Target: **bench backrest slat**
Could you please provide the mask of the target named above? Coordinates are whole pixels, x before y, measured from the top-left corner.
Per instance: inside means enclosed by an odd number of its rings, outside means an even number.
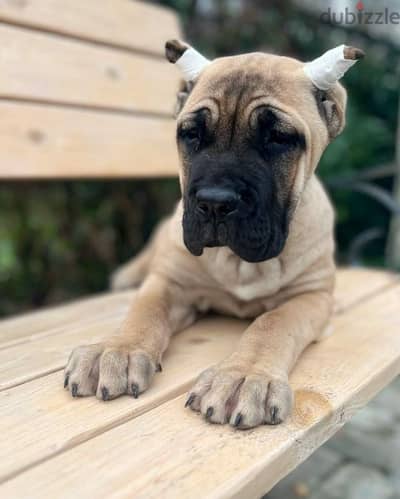
[[[28,31],[0,25],[1,68],[0,95],[4,97],[68,104],[155,113],[172,114],[174,102],[172,98],[177,88],[177,79],[176,68],[164,60],[129,54],[120,51],[52,37],[45,34]]]
[[[177,17],[169,10],[141,2],[134,2],[130,0],[75,0],[71,1],[53,0],[0,0],[0,21],[68,36],[136,51],[142,51],[162,56],[165,40],[180,33]]]
[[[180,36],[176,16],[167,10],[132,0],[86,0],[82,2],[64,2],[60,0],[0,0],[0,178],[56,178],[131,177],[169,176],[177,174],[177,155],[175,150],[173,108],[180,75],[175,68],[165,61],[162,53],[165,39]]]
[[[60,178],[132,177],[172,176],[177,174],[177,158],[174,137],[175,122],[171,119],[154,118],[149,116],[129,116],[51,106],[21,105],[14,102],[0,102],[0,172],[3,177],[22,178]]]

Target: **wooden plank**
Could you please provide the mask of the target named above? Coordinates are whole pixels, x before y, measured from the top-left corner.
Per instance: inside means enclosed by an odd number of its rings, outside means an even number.
[[[353,267],[342,267],[337,271],[336,276],[335,305],[335,309],[336,313],[340,313],[352,307],[356,304],[400,282],[400,275],[396,273],[375,269],[369,269]]]
[[[128,116],[102,112],[84,111],[0,101],[0,145],[1,151],[0,178],[93,178],[175,176],[178,171],[178,161],[175,140],[175,122],[171,119],[160,119],[152,117]]]
[[[178,71],[166,61],[150,58],[143,55],[134,55],[102,47],[85,44],[72,40],[51,37],[45,34],[23,30],[11,26],[0,25],[0,66],[1,70],[0,87],[0,98],[24,99],[105,108],[116,110],[163,113],[172,117],[180,78]]]
[[[151,389],[135,400],[131,397],[122,397],[109,404],[103,404],[93,397],[72,400],[69,393],[62,389],[63,379],[62,373],[57,372],[6,391],[0,392],[0,420],[3,434],[7,434],[7,438],[0,447],[0,481],[31,465],[69,448],[127,420],[135,417],[186,391],[200,372],[211,364],[220,360],[231,352],[243,328],[242,321],[222,319],[217,320],[207,319],[175,337],[163,361],[163,372],[156,376]]]
[[[295,390],[296,400],[294,414],[286,424],[275,427],[262,427],[244,432],[235,431],[231,427],[210,425],[196,414],[183,408],[184,397],[180,397],[165,403],[141,416],[129,421],[18,475],[3,485],[0,492],[5,497],[77,497],[102,497],[169,498],[257,498],[263,494],[343,425],[351,416],[400,371],[400,337],[398,333],[400,325],[400,286],[397,286],[334,318],[336,333],[325,341],[308,348],[291,376],[291,383]],[[70,400],[69,404],[76,406],[82,403]],[[54,398],[50,394],[48,406]],[[75,417],[79,420],[78,410]]]
[[[73,328],[79,324],[84,325],[94,321],[99,321],[106,316],[113,314],[123,315],[127,312],[128,308],[134,297],[135,291],[123,291],[115,293],[107,293],[84,299],[64,305],[54,307],[40,311],[25,314],[0,321],[0,349],[4,349],[16,345],[20,343],[33,341],[37,338],[54,334],[60,334],[62,331]]]
[[[62,322],[63,309],[52,311],[54,320],[46,318],[46,312],[30,317],[21,318],[22,323],[18,327],[18,340],[14,346],[9,344],[7,348],[0,350],[0,390],[14,386],[63,368],[71,349],[80,344],[97,342],[105,338],[116,330],[124,319],[129,302],[129,293],[124,302],[119,305],[119,297],[117,301],[118,307],[109,306],[105,315],[98,315],[97,310],[105,307],[105,303],[101,297],[99,304],[93,302],[93,309],[89,309],[85,312],[86,322],[79,320],[82,316],[85,305],[78,302],[75,310],[72,304],[67,318],[72,321],[71,326]],[[361,290],[367,295],[373,294],[372,290],[377,292],[393,280],[385,280],[389,276],[384,274],[385,278],[375,271],[352,269],[347,271],[338,280],[336,295],[343,305],[347,302],[347,308],[351,306],[351,294],[347,293],[350,286],[358,303],[363,295]],[[31,317],[31,326],[27,331],[31,338],[29,342],[21,342],[24,327],[28,324]],[[10,334],[6,332],[5,337],[10,343]],[[47,320],[48,330],[43,327]],[[247,323],[242,322],[242,331]],[[4,324],[7,331],[12,328]],[[394,281],[398,278],[393,273]],[[341,301],[341,293],[345,293]],[[111,294],[111,302],[115,302]],[[0,334],[5,329],[1,327]]]
[[[48,31],[99,43],[107,44],[123,48],[148,52],[161,55],[164,51],[164,44],[167,39],[178,37],[180,32],[177,16],[171,10],[141,2],[136,2],[129,0],[91,0],[68,2],[60,2],[60,0],[0,0],[0,21],[6,22]]]

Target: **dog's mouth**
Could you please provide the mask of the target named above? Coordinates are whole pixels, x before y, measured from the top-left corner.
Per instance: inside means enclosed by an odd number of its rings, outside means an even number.
[[[287,228],[286,217],[277,213],[263,214],[257,205],[247,208],[239,205],[225,215],[222,219],[212,210],[206,214],[198,209],[196,203],[186,198],[183,219],[183,227],[184,241],[187,248],[193,255],[198,256],[202,255],[205,248],[228,247],[238,256],[242,259],[249,262],[260,262],[276,257],[281,253],[287,238]]]
[[[203,226],[203,234],[202,247],[218,247],[225,246],[229,244],[228,231],[227,222],[221,222],[217,223],[215,222],[205,222]]]

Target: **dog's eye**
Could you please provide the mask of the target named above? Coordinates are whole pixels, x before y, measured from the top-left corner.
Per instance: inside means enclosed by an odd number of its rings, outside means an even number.
[[[178,134],[181,141],[182,140],[186,145],[197,149],[200,143],[201,139],[201,134],[199,129],[196,125],[191,127],[183,127],[178,130]]]
[[[272,148],[276,149],[283,148],[291,143],[290,136],[286,133],[282,132],[278,130],[270,130],[264,133],[263,140],[263,146],[266,151],[270,151]]]
[[[187,140],[195,140],[199,139],[199,131],[196,126],[188,129],[183,132],[183,138]]]
[[[305,144],[304,137],[296,132],[291,133],[275,129],[273,129],[263,134],[263,140],[262,140],[264,152],[268,154],[283,154],[297,148],[298,147],[305,148]]]
[[[274,144],[283,145],[289,142],[289,138],[287,134],[279,131],[277,130],[272,130],[269,135],[266,141],[270,144]]]

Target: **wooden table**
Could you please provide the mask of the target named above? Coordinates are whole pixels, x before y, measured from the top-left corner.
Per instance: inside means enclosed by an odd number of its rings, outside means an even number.
[[[157,376],[152,387],[136,400],[128,396],[105,403],[92,398],[72,399],[62,387],[62,371],[71,349],[79,344],[104,339],[121,321],[135,292],[108,294],[0,323],[0,425],[2,438],[0,448],[0,498],[96,498],[100,497],[159,498],[258,498],[338,430],[354,413],[400,372],[400,280],[396,275],[369,270],[347,270],[338,272],[336,315],[333,320],[334,334],[322,342],[309,347],[291,376],[296,398],[294,413],[288,422],[276,427],[264,426],[250,431],[239,431],[227,426],[208,425],[200,416],[184,408],[185,394],[198,374],[206,367],[222,359],[232,351],[246,322],[226,318],[208,318],[176,336],[165,359],[163,372]]]

